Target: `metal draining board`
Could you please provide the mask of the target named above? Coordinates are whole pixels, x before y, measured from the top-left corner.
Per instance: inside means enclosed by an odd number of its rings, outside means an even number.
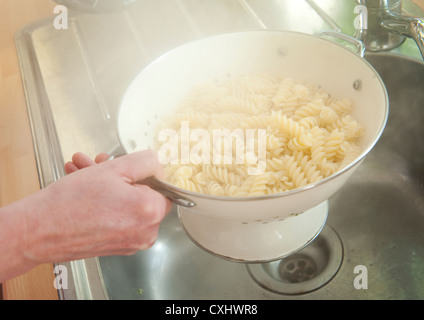
[[[120,147],[116,131],[116,116],[121,97],[129,83],[147,64],[163,53],[183,43],[206,36],[225,32],[264,29],[294,30],[308,33],[338,29],[335,23],[315,6],[312,1],[287,0],[176,0],[140,0],[133,3],[127,11],[104,14],[88,14],[69,11],[69,28],[65,30],[55,30],[53,22],[55,16],[32,24],[21,30],[15,37],[32,130],[41,187],[44,187],[64,176],[63,165],[76,151],[81,151],[93,157],[100,152],[116,152]],[[59,292],[62,299],[107,299],[109,295],[103,283],[102,271],[97,258],[64,263],[71,271],[70,289]],[[337,8],[336,1],[315,1],[328,11]]]

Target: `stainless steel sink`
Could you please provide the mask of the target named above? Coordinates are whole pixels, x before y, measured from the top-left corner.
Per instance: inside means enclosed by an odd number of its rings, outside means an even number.
[[[388,89],[390,100],[390,114],[387,127],[381,139],[359,169],[345,186],[329,200],[329,215],[327,223],[321,234],[308,247],[297,253],[291,269],[310,263],[316,269],[311,277],[294,280],[283,276],[281,266],[286,260],[260,265],[248,265],[226,261],[205,252],[190,241],[181,226],[175,208],[162,225],[158,241],[150,250],[128,257],[105,257],[99,259],[106,289],[111,299],[331,299],[424,299],[424,145],[421,140],[424,135],[424,64],[395,54],[371,54],[366,57],[381,75]],[[354,284],[359,280],[363,287]],[[325,279],[324,274],[333,272]]]
[[[58,291],[62,299],[345,299],[424,299],[424,200],[423,183],[424,146],[420,139],[424,133],[424,63],[394,54],[374,54],[366,56],[385,80],[390,97],[390,118],[382,138],[353,177],[329,202],[328,222],[319,236],[304,249],[285,259],[266,264],[248,265],[226,261],[210,255],[192,243],[182,228],[175,209],[162,224],[159,239],[153,248],[130,257],[104,257],[57,263],[69,268],[69,287]],[[265,6],[261,0],[158,0],[154,1],[132,1],[128,11],[93,14],[70,11],[69,30],[55,30],[54,16],[27,26],[15,36],[27,100],[41,187],[45,187],[64,175],[63,164],[78,150],[93,157],[100,152],[117,152],[120,146],[116,131],[116,117],[120,99],[134,76],[154,58],[178,45],[200,37],[237,30],[280,29],[312,33],[324,30],[339,30],[352,36],[357,0],[346,1],[342,7],[337,0],[267,0]],[[407,40],[396,52],[420,58],[415,42]],[[424,16],[411,1],[404,0],[404,9],[413,15]]]

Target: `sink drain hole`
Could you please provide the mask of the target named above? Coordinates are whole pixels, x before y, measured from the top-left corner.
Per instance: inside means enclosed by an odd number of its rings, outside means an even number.
[[[315,263],[312,258],[306,255],[302,254],[295,254],[281,261],[278,268],[279,274],[282,280],[284,280],[290,283],[294,283],[303,282],[314,278],[317,272],[317,268]]]
[[[343,250],[340,238],[331,227],[325,226],[319,236],[305,248],[281,260],[260,264],[251,264],[247,265],[248,272],[255,281],[264,288],[277,293],[293,295],[298,294],[304,294],[315,290],[327,284],[336,274],[340,267],[343,256]]]

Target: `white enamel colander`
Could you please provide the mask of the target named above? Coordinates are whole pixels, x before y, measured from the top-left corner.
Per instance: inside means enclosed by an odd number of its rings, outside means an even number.
[[[241,32],[219,35],[195,41],[176,48],[157,59],[141,72],[133,81],[125,94],[119,111],[118,132],[122,146],[129,153],[154,147],[157,122],[164,116],[170,115],[193,86],[215,79],[246,74],[267,74],[275,76],[283,75],[297,80],[320,85],[335,98],[349,98],[354,104],[353,117],[366,127],[361,143],[362,153],[350,165],[319,182],[283,193],[265,196],[236,198],[204,195],[188,191],[169,185],[168,187],[182,196],[190,199],[197,205],[191,208],[179,207],[180,219],[190,238],[202,248],[223,258],[246,262],[262,262],[282,258],[305,246],[318,235],[325,223],[328,209],[327,200],[340,189],[359,166],[382,134],[388,117],[388,97],[384,84],[375,70],[359,54],[321,36],[292,32],[269,30]]]

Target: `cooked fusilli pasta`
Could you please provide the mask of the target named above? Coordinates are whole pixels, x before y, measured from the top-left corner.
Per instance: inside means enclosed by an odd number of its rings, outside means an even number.
[[[279,78],[260,75],[246,75],[195,87],[183,101],[177,113],[171,115],[157,128],[160,130],[165,128],[174,130],[178,135],[177,141],[181,144],[183,134],[182,123],[189,124],[189,130],[202,129],[203,135],[190,136],[188,150],[196,155],[196,160],[203,159],[202,163],[193,160],[188,163],[165,163],[165,175],[170,183],[182,188],[196,192],[222,196],[257,196],[283,192],[322,180],[352,162],[361,152],[357,143],[363,132],[363,127],[349,114],[353,107],[352,102],[347,99],[335,100],[321,87],[311,84],[304,84],[289,78]],[[259,144],[261,140],[260,130],[267,130],[264,135],[266,160],[263,165],[263,170],[251,175],[249,169],[259,163]],[[209,141],[206,148],[199,146],[201,136],[215,137],[217,131],[225,136],[221,143],[216,145]],[[242,134],[247,130],[253,130],[255,137],[250,141],[253,149],[248,150],[247,136]],[[215,152],[223,154],[230,149],[230,155],[216,157]],[[161,140],[158,144],[159,150],[165,143]],[[210,153],[202,158],[197,155],[206,153]],[[240,156],[240,149],[245,153]]]

